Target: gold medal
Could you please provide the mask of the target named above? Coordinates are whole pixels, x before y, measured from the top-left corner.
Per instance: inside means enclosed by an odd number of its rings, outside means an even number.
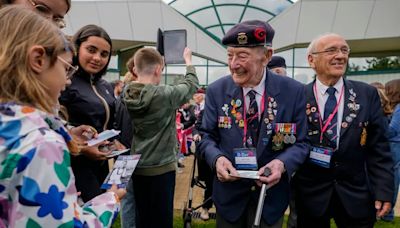
[[[362,132],[361,135],[360,144],[361,146],[365,146],[366,145],[367,137],[367,132],[365,127],[364,127]]]

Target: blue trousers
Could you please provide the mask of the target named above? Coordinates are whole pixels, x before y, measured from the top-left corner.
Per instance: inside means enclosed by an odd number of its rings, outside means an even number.
[[[121,218],[122,228],[135,228],[136,226],[136,206],[134,192],[133,182],[132,178],[131,178],[126,189],[127,191],[126,195],[124,197],[121,201]]]
[[[397,200],[399,187],[400,181],[400,142],[391,142],[390,145],[392,156],[394,163],[394,197],[392,201],[392,208],[390,212],[386,215],[382,219],[388,221],[393,221],[395,216],[394,211],[395,204]]]
[[[176,171],[175,170],[156,176],[147,176],[135,175],[133,176],[134,186],[134,191],[136,202],[136,228],[173,228],[173,207]]]

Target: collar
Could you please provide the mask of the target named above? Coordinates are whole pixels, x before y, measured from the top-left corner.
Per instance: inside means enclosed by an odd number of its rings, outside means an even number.
[[[317,92],[318,90],[321,96],[327,95],[326,91],[330,87],[325,85],[317,78],[316,77],[316,82]],[[336,89],[336,93],[340,93],[343,85],[344,84],[343,77],[341,77],[333,87]]]
[[[263,75],[263,77],[258,85],[252,88],[250,87],[243,87],[243,94],[246,95],[247,95],[247,93],[251,90],[252,90],[256,91],[258,95],[263,96],[265,90],[265,86],[266,72],[268,71],[264,70]]]

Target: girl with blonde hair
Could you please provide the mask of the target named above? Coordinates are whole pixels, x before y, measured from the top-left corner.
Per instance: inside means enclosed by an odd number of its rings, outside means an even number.
[[[59,94],[65,87],[67,79],[78,69],[71,65],[73,48],[59,29],[47,20],[28,10],[17,6],[8,6],[0,9],[0,157],[0,227],[29,227],[38,226],[47,227],[70,226],[108,227],[119,210],[119,197],[124,196],[124,191],[115,188],[95,198],[84,209],[78,205],[75,179],[70,166],[70,149],[72,145],[70,136],[56,115]]]

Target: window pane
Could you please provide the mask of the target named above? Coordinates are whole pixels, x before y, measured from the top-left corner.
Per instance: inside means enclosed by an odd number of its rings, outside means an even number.
[[[203,27],[206,27],[217,24],[219,23],[217,19],[216,14],[214,8],[207,8],[209,9],[202,10],[190,15],[189,14],[189,18],[197,23]],[[194,1],[192,2],[197,2],[195,1]]]
[[[208,84],[210,84],[216,80],[222,77],[230,74],[230,73],[227,66],[220,67],[214,66],[216,67],[209,67]]]
[[[192,64],[195,65],[205,65],[207,64],[207,60],[203,58],[196,56],[192,56]]]
[[[294,66],[297,67],[309,67],[309,65],[307,59],[307,49],[305,48],[295,48],[294,51]]]
[[[222,7],[217,7],[217,11],[221,20],[222,24],[231,23],[238,23],[241,16],[244,9],[244,7],[238,6],[224,6]]]
[[[291,50],[288,50],[276,53],[274,55],[280,56],[284,58],[286,63],[287,67],[292,67],[293,65],[293,49],[289,49]]]
[[[283,11],[285,9],[292,4],[286,0],[252,0],[250,4],[259,8],[267,10],[276,15]]]
[[[269,14],[256,9],[251,8],[247,8],[242,20],[242,21],[251,20],[258,20],[267,21],[273,17],[273,16]]]
[[[315,73],[313,69],[309,68],[294,68],[294,79],[299,81],[305,84],[307,84],[313,81]]]
[[[202,0],[190,1],[190,4],[188,4],[188,1],[182,0],[178,0],[171,4],[172,8],[173,7],[183,14],[185,15],[189,13],[204,7],[212,5],[211,1],[209,0]]]

